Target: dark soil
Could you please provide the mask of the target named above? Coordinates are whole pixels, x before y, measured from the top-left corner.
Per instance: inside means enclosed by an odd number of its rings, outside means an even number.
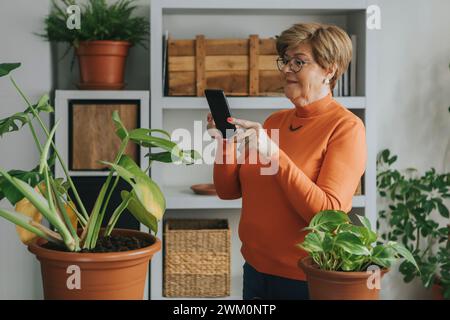
[[[112,235],[113,236],[101,237],[98,240],[95,248],[90,250],[86,249],[83,249],[79,252],[84,253],[97,253],[116,252],[133,250],[145,247],[152,245],[154,241],[150,239],[140,239],[136,237],[132,236],[128,236]],[[63,251],[69,252],[67,248],[48,242],[41,246],[44,248],[52,250]]]

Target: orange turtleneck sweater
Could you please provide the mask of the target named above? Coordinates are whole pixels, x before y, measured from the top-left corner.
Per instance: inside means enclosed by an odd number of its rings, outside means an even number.
[[[214,166],[213,177],[218,196],[222,199],[236,199],[242,197],[242,209],[238,233],[242,243],[241,252],[245,260],[257,270],[264,273],[305,281],[305,275],[297,265],[299,260],[308,254],[296,246],[307,234],[300,230],[307,226],[314,215],[321,210],[334,209],[349,212],[352,207],[352,199],[361,177],[365,170],[367,155],[364,123],[358,117],[337,102],[329,95],[305,106],[275,112],[266,119],[263,126],[271,137],[271,129],[279,129],[279,169],[274,175],[262,175],[260,169],[271,165],[267,164],[237,161],[236,145],[232,142],[223,143],[218,149]],[[231,163],[226,163],[226,158],[231,156],[236,160]],[[293,128],[302,127],[292,132],[290,128],[291,124]]]

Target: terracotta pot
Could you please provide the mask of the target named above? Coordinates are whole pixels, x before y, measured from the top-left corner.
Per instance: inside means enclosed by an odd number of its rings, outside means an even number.
[[[371,289],[367,286],[367,282],[372,273],[364,272],[350,272],[328,271],[319,269],[312,259],[310,256],[299,260],[299,265],[305,273],[308,284],[310,299],[315,300],[379,300],[379,289],[375,288]],[[382,269],[380,273],[381,278],[389,270],[387,269]]]
[[[120,252],[98,253],[80,253],[66,252],[46,249],[41,246],[47,241],[40,238],[28,246],[28,250],[35,254],[41,265],[41,270],[45,299],[84,300],[97,299],[101,300],[120,299],[126,300],[131,299],[143,299],[145,285],[149,262],[154,254],[161,249],[161,241],[150,234],[134,230],[114,229],[113,234],[127,236],[134,236],[141,239],[145,238],[154,240],[154,244],[140,249]],[[79,266],[80,288],[73,288],[75,273],[69,266]],[[70,284],[72,289],[67,288]]]
[[[97,41],[84,41],[79,43],[79,47],[75,49],[78,58],[80,73],[80,82],[77,86],[81,89],[122,89],[124,86],[124,74],[126,58],[131,44],[126,41],[114,41],[101,40]]]
[[[439,280],[436,280],[438,281],[434,283],[432,287],[432,294],[433,300],[444,300],[443,294],[442,291],[442,287],[439,282]]]

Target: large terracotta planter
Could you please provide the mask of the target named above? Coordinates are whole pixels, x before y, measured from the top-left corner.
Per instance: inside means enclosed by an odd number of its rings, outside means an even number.
[[[327,271],[319,269],[312,259],[310,256],[299,260],[299,267],[301,267],[306,276],[308,284],[310,299],[315,300],[379,300],[379,289],[376,288],[370,289],[367,284],[368,278],[373,274],[365,272],[349,272]],[[382,269],[380,273],[381,278],[388,270],[387,269]]]
[[[82,41],[76,49],[76,54],[78,58],[80,73],[80,82],[77,86],[81,89],[104,89],[109,90],[122,89],[124,86],[124,76],[125,64],[129,48],[132,45],[126,41],[115,41],[99,40],[97,41]]]
[[[115,229],[112,234],[127,236],[132,236],[142,239],[146,238],[153,241],[153,245],[134,250],[120,252],[98,253],[79,253],[65,252],[47,249],[42,247],[46,240],[40,239],[29,245],[29,250],[36,255],[41,264],[41,270],[45,299],[80,299],[84,300],[99,299],[103,300],[116,299],[143,299],[145,285],[149,262],[154,254],[161,249],[161,241],[150,234],[133,230]],[[68,278],[73,274],[73,267],[68,266],[79,266],[80,288],[68,289]]]

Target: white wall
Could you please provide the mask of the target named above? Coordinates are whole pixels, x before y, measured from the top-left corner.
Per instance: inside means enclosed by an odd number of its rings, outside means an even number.
[[[2,42],[0,49],[0,62],[21,62],[22,66],[12,74],[17,83],[29,97],[33,103],[44,93],[49,91],[51,86],[51,76],[50,51],[48,45],[32,33],[40,31],[42,25],[41,20],[48,10],[49,0],[9,0],[0,2],[0,38]],[[39,266],[37,260],[26,249],[19,240],[16,234],[14,225],[0,218],[0,299],[34,299],[42,297],[42,291]],[[38,153],[28,127],[24,127],[20,132],[2,136],[0,140],[0,166],[5,169],[31,169],[39,162]],[[14,89],[7,76],[0,79],[0,119],[25,109],[25,105]],[[4,200],[0,202],[1,207],[9,207],[9,203]]]
[[[447,15],[450,11],[450,0],[376,0],[381,7],[382,28],[377,35],[376,53],[378,62],[377,99],[378,150],[388,148],[399,157],[396,167],[401,168],[412,166],[422,171],[434,166],[439,171],[450,170],[449,154],[445,157],[445,151],[449,143],[450,131],[450,116],[447,109],[450,104],[450,73],[448,66],[450,59],[450,20]],[[49,45],[31,33],[42,31],[42,19],[48,11],[48,0],[8,0],[0,2],[0,62],[20,61],[24,66],[13,74],[25,91],[34,100],[52,87]],[[26,299],[42,297],[38,263],[18,241],[13,226],[0,219],[0,298]],[[36,164],[38,156],[27,127],[20,133],[0,139],[0,166],[9,169],[13,167],[30,168]],[[134,48],[128,61],[127,78],[129,89],[148,89],[149,82],[148,65],[148,51],[138,48]],[[421,289],[420,283],[405,285],[397,272],[390,272],[383,281],[382,297],[387,299],[428,297],[428,293]],[[1,78],[0,83],[0,119],[24,106],[6,78]],[[75,65],[74,76],[67,72],[67,59],[55,71],[60,89],[72,87],[78,71]],[[147,16],[150,0],[140,0],[140,13]],[[7,205],[2,201],[1,206]]]
[[[415,166],[421,173],[434,166],[438,172],[450,171],[450,161],[449,154],[445,155],[449,143],[450,131],[450,116],[448,109],[450,102],[450,40],[450,20],[448,16],[450,9],[450,0],[430,0],[426,1],[416,0],[378,0],[381,9],[382,25],[377,38],[377,58],[378,62],[377,101],[378,150],[388,148],[399,157],[394,167],[401,169]],[[430,297],[429,292],[424,291],[418,281],[413,284],[403,284],[401,275],[397,272],[390,272],[383,283],[382,297],[387,298],[401,298],[405,299]]]

